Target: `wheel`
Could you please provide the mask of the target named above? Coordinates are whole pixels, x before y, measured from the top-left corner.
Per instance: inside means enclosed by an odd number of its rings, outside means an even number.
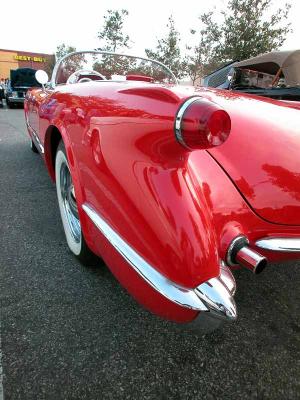
[[[14,104],[12,103],[7,99],[6,100],[7,107],[11,109],[12,107],[13,109]]]
[[[31,139],[30,147],[32,151],[32,152],[37,153],[38,153],[38,150],[33,141]]]
[[[58,202],[62,221],[67,243],[70,250],[84,265],[94,265],[99,262],[98,257],[88,248],[83,235],[79,218],[75,192],[64,145],[61,140],[56,153],[55,166],[56,185]]]

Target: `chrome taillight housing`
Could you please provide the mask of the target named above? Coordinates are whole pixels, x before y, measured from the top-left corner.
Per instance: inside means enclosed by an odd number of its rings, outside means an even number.
[[[192,97],[185,101],[181,106],[177,114],[175,124],[175,132],[176,138],[181,145],[190,150],[199,149],[206,149],[218,146],[225,142],[230,134],[231,126],[231,120],[229,115],[222,107],[211,101],[200,97]]]

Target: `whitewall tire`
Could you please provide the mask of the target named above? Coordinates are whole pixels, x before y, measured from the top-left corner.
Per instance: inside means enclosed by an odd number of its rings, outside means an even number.
[[[56,152],[55,165],[56,186],[58,203],[62,222],[68,246],[70,250],[79,260],[85,264],[94,264],[97,260],[97,258],[88,247],[85,241],[81,230],[81,226],[79,218],[75,192],[65,148],[63,142],[61,141]]]

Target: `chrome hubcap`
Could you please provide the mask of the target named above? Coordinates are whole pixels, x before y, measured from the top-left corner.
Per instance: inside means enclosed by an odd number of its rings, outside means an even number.
[[[65,163],[61,165],[60,174],[60,188],[62,199],[64,211],[67,219],[71,234],[76,242],[79,243],[81,238],[81,228],[79,219],[75,193],[73,184],[72,180],[68,166]]]

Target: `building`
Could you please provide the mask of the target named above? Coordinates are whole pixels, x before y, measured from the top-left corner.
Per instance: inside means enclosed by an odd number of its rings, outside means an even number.
[[[32,68],[37,70],[40,69],[46,70],[49,73],[53,66],[54,62],[54,55],[49,54],[28,52],[23,51],[11,50],[0,49],[0,79],[3,78],[3,79],[10,78],[10,70],[14,69],[23,68]]]

